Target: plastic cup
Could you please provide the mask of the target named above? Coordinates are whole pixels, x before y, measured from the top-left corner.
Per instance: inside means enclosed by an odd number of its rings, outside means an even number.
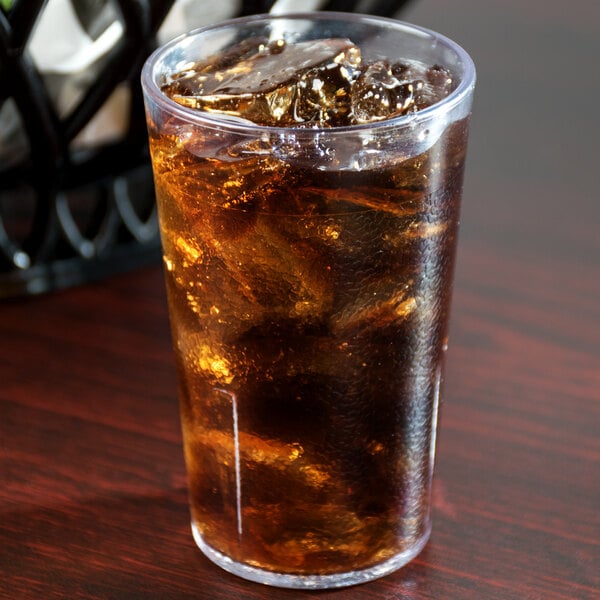
[[[228,571],[261,583],[294,588],[333,588],[367,581],[397,570],[418,554],[431,534],[430,503],[438,409],[444,361],[468,127],[475,76],[472,61],[460,47],[441,35],[398,21],[356,14],[319,13],[238,19],[197,30],[163,46],[148,59],[142,76],[158,205],[174,348],[176,357],[194,540],[207,557]],[[363,62],[415,60],[449,69],[455,84],[453,91],[435,105],[404,116],[346,127],[265,126],[199,111],[176,103],[160,91],[169,76],[257,36],[294,42],[347,37],[361,48]]]

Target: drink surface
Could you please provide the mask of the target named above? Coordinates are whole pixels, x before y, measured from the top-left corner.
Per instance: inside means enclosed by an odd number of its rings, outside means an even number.
[[[330,574],[369,568],[415,546],[429,531],[428,507],[437,401],[444,353],[467,128],[466,120],[450,124],[428,148],[413,157],[391,152],[370,161],[350,161],[356,168],[335,168],[339,157],[356,151],[290,139],[191,128],[185,121],[169,116],[150,122],[150,138],[159,208],[170,311],[178,371],[193,524],[206,544],[239,562],[266,570],[295,574]],[[376,70],[389,99],[369,113],[371,120],[414,110],[420,99],[414,92],[410,102],[389,100],[404,83],[383,78],[382,71],[400,73],[400,66],[357,63],[357,50],[348,40],[324,40],[312,53],[296,46],[282,75],[257,68],[255,61],[283,56],[288,49],[259,50],[263,42],[249,43],[212,63],[195,66],[166,84],[165,92],[184,105],[272,124],[298,124],[296,117],[305,96],[297,91],[301,80],[325,82],[305,86],[311,90],[329,88],[302,125],[332,126],[358,123],[358,100],[349,92],[338,92],[348,60],[356,62],[352,85]],[[414,84],[431,98],[446,95],[453,81],[446,69],[434,67],[443,84],[435,90]]]
[[[430,66],[415,61],[389,62],[384,60],[364,61],[360,49],[348,39],[329,39],[290,43],[280,40],[269,41],[262,38],[253,38],[240,43],[219,57],[189,65],[183,71],[173,74],[163,86],[163,91],[176,102],[194,109],[244,118],[261,125],[278,126],[317,125],[322,127],[354,125],[382,120],[415,112],[431,105],[446,97],[455,85],[450,71],[439,64]]]

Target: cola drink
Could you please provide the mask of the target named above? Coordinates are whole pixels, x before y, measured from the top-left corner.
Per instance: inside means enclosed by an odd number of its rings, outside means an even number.
[[[367,50],[371,38],[362,32],[366,47],[346,37],[319,37],[315,27],[305,27],[309,41],[268,37],[263,21],[250,20],[258,33],[231,42],[210,55],[182,62],[154,78],[155,90],[146,92],[149,132],[163,244],[166,281],[177,368],[194,538],[209,558],[238,575],[285,587],[334,587],[368,580],[394,570],[418,553],[430,534],[429,504],[438,404],[443,367],[468,126],[470,92],[456,101],[466,76],[464,66],[384,56]],[[454,101],[454,114],[435,115],[435,108]],[[337,17],[318,16],[318,24]]]

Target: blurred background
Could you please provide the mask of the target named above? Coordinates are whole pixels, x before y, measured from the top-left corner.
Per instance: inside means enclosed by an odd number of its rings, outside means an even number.
[[[600,126],[594,109],[600,92],[597,58],[600,54],[600,6],[594,2],[575,0],[567,6],[556,0],[544,1],[542,10],[513,0],[485,2],[485,7],[475,0],[369,0],[248,0],[153,0],[0,0],[0,297],[34,294],[99,278],[158,259],[158,238],[138,72],[151,49],[184,31],[228,17],[259,12],[321,9],[354,11],[391,15],[439,31],[459,42],[473,56],[479,72],[463,209],[462,241],[502,252],[541,256],[549,268],[568,253],[589,257],[589,263],[597,262],[596,227],[592,212],[598,197],[597,150],[595,142]],[[554,230],[547,215],[561,214],[563,227]]]
[[[584,0],[575,0],[567,4],[554,0],[532,5],[511,0],[480,2],[473,0],[421,0],[409,4],[401,17],[441,32],[460,43],[473,56],[478,74],[463,210],[462,238],[524,256],[534,253],[547,261],[548,268],[567,255],[586,255],[591,263],[598,263],[597,224],[593,216],[599,198],[597,165],[599,155],[594,140],[600,133],[600,119],[595,113],[600,90],[600,71],[597,64],[600,53],[600,4]],[[557,230],[551,225],[558,213],[565,227]],[[487,226],[473,229],[470,216],[482,215],[475,220]]]

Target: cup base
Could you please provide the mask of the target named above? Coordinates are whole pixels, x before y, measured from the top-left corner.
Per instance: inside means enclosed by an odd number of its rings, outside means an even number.
[[[410,548],[381,563],[365,569],[322,575],[303,575],[280,573],[262,569],[238,562],[223,554],[205,542],[201,534],[192,522],[192,531],[195,542],[206,557],[223,569],[235,575],[254,582],[276,587],[296,589],[326,589],[346,587],[363,583],[385,576],[401,568],[418,555],[427,543],[431,532],[430,525],[426,530],[422,537]]]

